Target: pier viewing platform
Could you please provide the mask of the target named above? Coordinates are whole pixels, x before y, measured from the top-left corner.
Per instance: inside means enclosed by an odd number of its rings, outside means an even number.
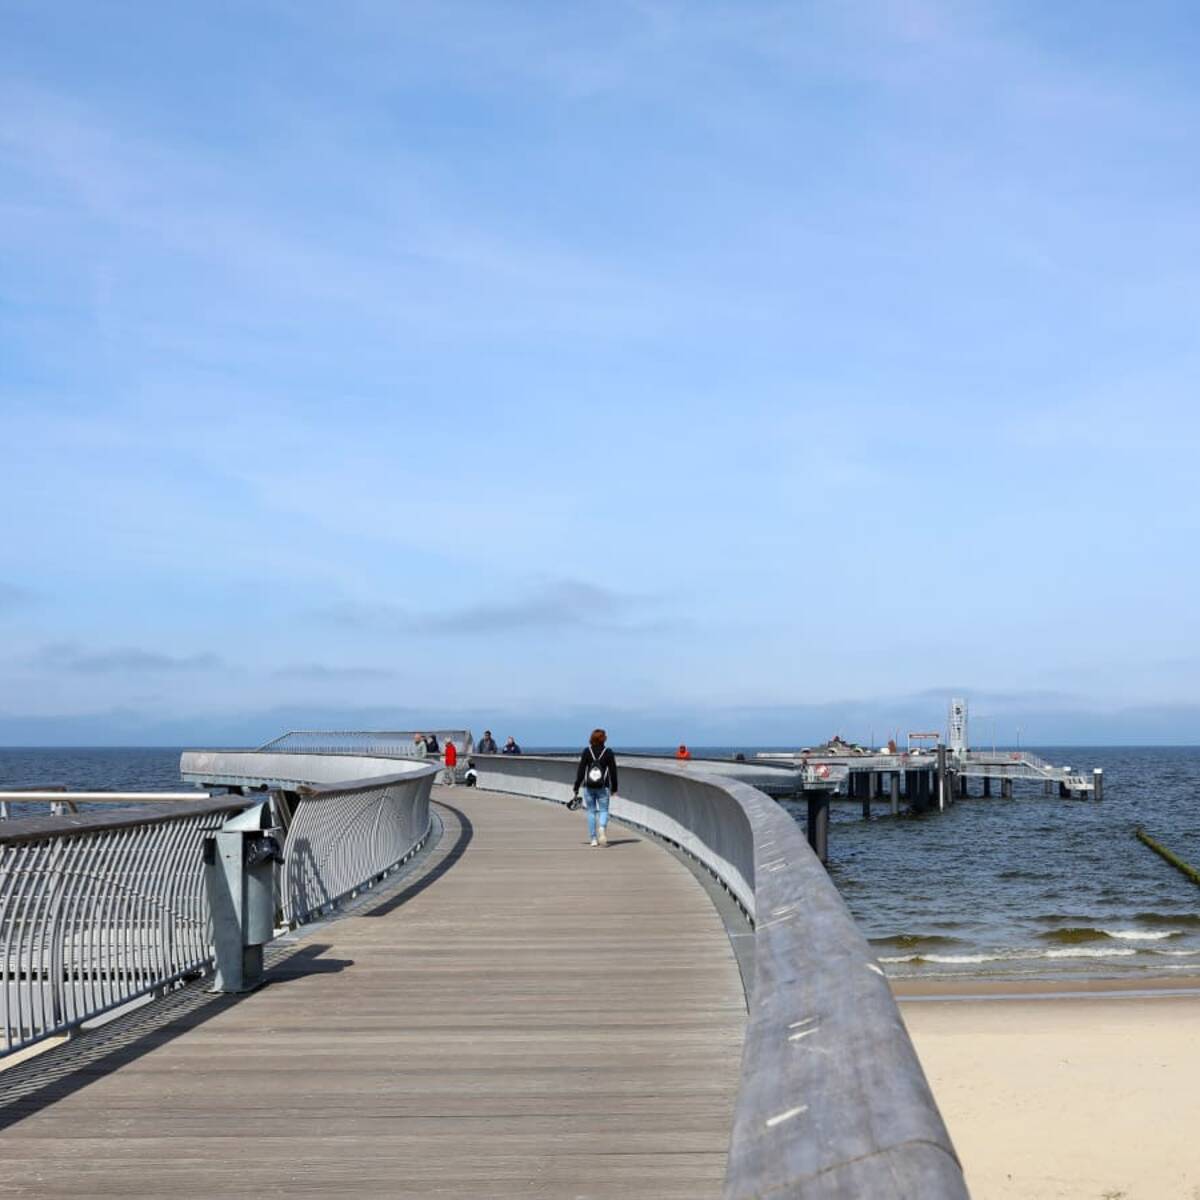
[[[184,780],[209,786],[205,799],[8,821],[0,825],[1,1035],[0,1112],[7,1196],[373,1195],[395,1197],[965,1197],[960,1166],[882,972],[794,820],[748,784],[668,763],[623,763],[607,847],[589,848],[581,815],[566,810],[575,764],[557,758],[477,756],[478,788],[434,786],[436,766],[358,746],[334,752],[196,752],[183,755]],[[256,880],[267,879],[271,928],[254,937],[250,917]],[[242,846],[233,891],[225,893],[228,845]],[[243,937],[230,954],[228,897]]]

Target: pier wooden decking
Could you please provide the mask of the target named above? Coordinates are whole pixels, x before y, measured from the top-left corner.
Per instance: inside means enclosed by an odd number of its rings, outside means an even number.
[[[247,998],[201,997],[194,989],[148,1007],[116,1037],[106,1030],[0,1075],[0,1197],[140,1197],[351,1196],[469,1198],[694,1198],[719,1195],[737,1088],[745,1009],[737,967],[718,915],[688,868],[639,834],[615,828],[609,849],[587,848],[583,816],[539,801],[458,789],[436,789],[445,835],[421,869],[351,915],[312,931],[272,969],[270,985]],[[111,1052],[82,1054],[91,1038],[111,1038]]]

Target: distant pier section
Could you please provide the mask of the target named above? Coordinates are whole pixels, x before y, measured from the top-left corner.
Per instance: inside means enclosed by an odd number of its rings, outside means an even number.
[[[909,748],[901,751],[894,742],[879,750],[858,746],[836,737],[824,746],[792,752],[759,752],[754,759],[764,764],[793,765],[805,772],[844,784],[846,796],[863,801],[865,817],[870,815],[872,800],[887,798],[894,814],[899,811],[901,796],[916,812],[935,807],[942,809],[955,799],[971,795],[971,780],[979,780],[980,794],[989,798],[997,785],[1001,798],[1013,798],[1015,782],[1041,784],[1045,795],[1101,800],[1103,796],[1103,771],[1097,768],[1085,773],[1070,765],[1055,766],[1034,753],[1017,749],[971,749],[968,742],[968,703],[957,697],[950,702],[946,733],[909,733]]]

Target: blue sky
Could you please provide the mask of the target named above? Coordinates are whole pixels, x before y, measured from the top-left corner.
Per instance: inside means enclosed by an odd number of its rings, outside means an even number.
[[[1198,688],[1196,320],[1200,298],[1199,18],[1188,4],[410,4],[29,4],[0,0],[0,410],[5,433],[0,570],[0,741],[254,740],[283,724],[407,724],[461,716],[541,739],[603,716],[620,740],[813,737],[939,719],[952,689],[1032,740],[1194,740]]]

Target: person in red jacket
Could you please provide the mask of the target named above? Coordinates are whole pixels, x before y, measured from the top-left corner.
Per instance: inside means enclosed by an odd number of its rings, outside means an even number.
[[[675,757],[680,760],[687,760],[691,758],[691,754],[686,744],[681,743],[677,749]]]
[[[455,744],[451,739],[447,738],[445,745],[444,757],[446,781],[447,786],[454,786],[455,782],[455,770],[457,763],[457,750]]]

